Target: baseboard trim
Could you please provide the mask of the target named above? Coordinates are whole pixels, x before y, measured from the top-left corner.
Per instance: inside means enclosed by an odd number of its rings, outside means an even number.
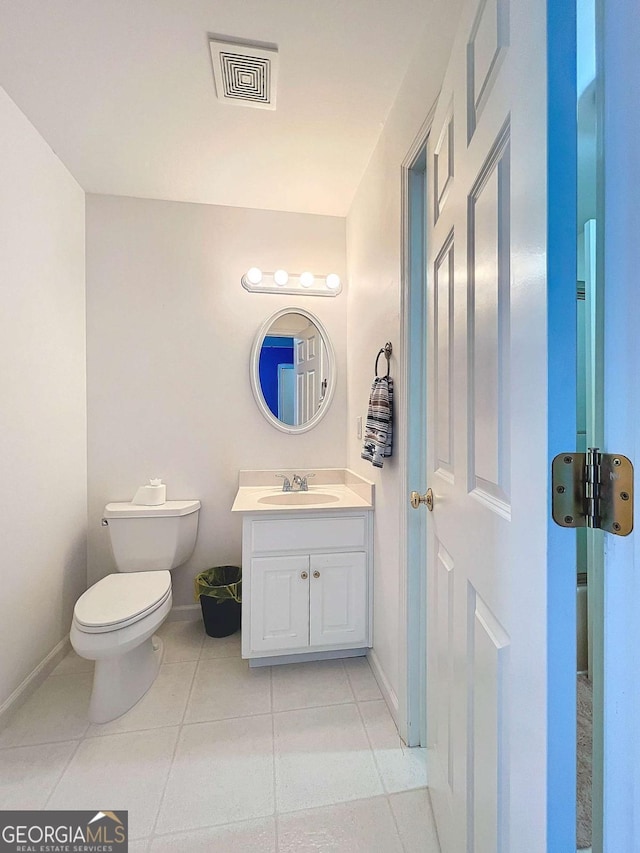
[[[166,621],[195,621],[202,618],[201,613],[201,608],[199,603],[195,604],[187,605],[179,605],[173,606],[168,616]]]
[[[0,730],[5,726],[18,708],[24,704],[27,700],[44,681],[57,665],[66,655],[70,649],[70,641],[68,635],[63,638],[10,695],[0,707]]]
[[[367,656],[374,676],[382,693],[397,728],[399,728],[399,705],[398,698],[395,692],[392,688],[386,676],[374,649],[370,649]]]

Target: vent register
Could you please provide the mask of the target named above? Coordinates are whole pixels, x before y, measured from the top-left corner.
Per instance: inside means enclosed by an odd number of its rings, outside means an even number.
[[[217,98],[225,103],[262,109],[276,110],[276,94],[278,51],[276,47],[258,46],[248,43],[241,43],[210,39],[209,43],[211,52]]]

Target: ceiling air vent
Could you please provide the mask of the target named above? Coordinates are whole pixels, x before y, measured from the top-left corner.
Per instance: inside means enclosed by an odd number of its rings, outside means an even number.
[[[212,58],[214,77],[218,99],[225,103],[271,110],[276,109],[276,93],[278,52],[276,47],[262,45],[258,47],[253,43],[223,41],[216,39],[209,39]]]

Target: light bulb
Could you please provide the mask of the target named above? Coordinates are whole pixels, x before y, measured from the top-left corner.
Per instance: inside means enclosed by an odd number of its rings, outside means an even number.
[[[289,276],[286,270],[282,269],[277,269],[274,274],[274,280],[277,286],[285,286],[288,282]]]
[[[326,287],[332,290],[338,290],[340,286],[340,279],[338,275],[334,273],[332,273],[326,276]]]
[[[247,279],[251,284],[255,285],[259,284],[262,280],[263,276],[262,271],[256,267],[251,267],[246,274]]]
[[[306,271],[301,274],[299,278],[300,285],[305,288],[309,288],[313,286],[314,282],[314,275],[310,272]]]

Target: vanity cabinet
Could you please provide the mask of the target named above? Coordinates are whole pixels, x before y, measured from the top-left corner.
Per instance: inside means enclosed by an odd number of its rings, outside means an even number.
[[[243,566],[242,651],[244,659],[274,658],[279,655],[309,657],[333,656],[371,647],[371,512],[311,516],[307,513],[292,513],[283,517],[245,516],[243,523]]]

